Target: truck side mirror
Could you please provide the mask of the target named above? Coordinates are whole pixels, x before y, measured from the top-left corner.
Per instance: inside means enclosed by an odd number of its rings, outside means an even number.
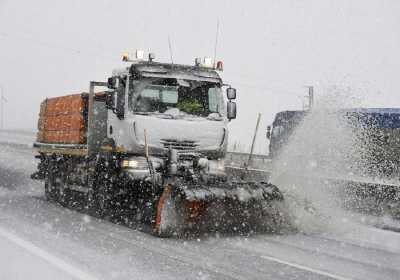
[[[269,139],[271,138],[271,126],[267,126],[266,138]]]
[[[230,120],[237,118],[236,117],[237,112],[236,103],[234,102],[229,101],[227,104],[227,118]]]
[[[125,95],[124,91],[119,91],[117,92],[116,109],[115,107],[116,111],[115,112],[118,118],[120,119],[124,119],[125,111]]]
[[[109,79],[108,77],[107,83],[107,87],[111,89],[115,89],[118,88],[118,78],[116,77],[110,77]]]
[[[226,91],[228,100],[232,100],[236,99],[236,89],[231,87],[227,88]]]
[[[115,92],[107,92],[106,97],[106,108],[112,110],[116,109],[115,108]]]

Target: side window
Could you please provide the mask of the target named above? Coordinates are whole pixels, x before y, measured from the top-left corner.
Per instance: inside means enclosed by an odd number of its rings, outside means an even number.
[[[162,91],[161,96],[161,102],[163,103],[172,104],[176,104],[178,101],[178,91],[176,90],[172,90],[166,89]]]
[[[141,97],[143,98],[158,99],[159,99],[160,91],[159,89],[149,88],[145,88],[141,93]]]
[[[156,110],[155,107],[158,102],[159,98],[159,90],[157,89],[145,88],[145,90],[144,88],[138,97],[137,97],[135,106],[134,110],[136,111],[143,112],[147,112]]]
[[[210,87],[208,91],[208,97],[209,111],[212,112],[218,112],[219,100],[219,95],[218,97],[219,92],[217,88],[213,87]]]

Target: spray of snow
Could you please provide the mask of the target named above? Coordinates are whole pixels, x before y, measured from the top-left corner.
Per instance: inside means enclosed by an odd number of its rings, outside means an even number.
[[[351,129],[342,122],[336,113],[338,109],[358,106],[359,99],[350,94],[350,88],[331,88],[320,98],[319,102],[292,134],[287,144],[283,149],[275,162],[271,178],[271,182],[278,186],[283,191],[295,225],[300,231],[309,232],[328,231],[346,228],[348,221],[348,215],[341,207],[341,203],[338,193],[341,187],[337,182],[333,183],[329,178],[344,178],[354,172],[354,162],[359,158],[354,135]]]

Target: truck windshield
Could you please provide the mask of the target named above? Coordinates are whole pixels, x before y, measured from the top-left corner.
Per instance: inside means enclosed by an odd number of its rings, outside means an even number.
[[[134,113],[163,113],[168,114],[171,112],[182,114],[187,114],[197,116],[207,117],[211,114],[218,114],[220,117],[221,108],[223,101],[220,87],[218,85],[211,83],[205,83],[189,81],[182,81],[173,83],[169,82],[169,83],[157,81],[151,83],[139,84],[134,88],[133,94],[130,97],[130,106]]]

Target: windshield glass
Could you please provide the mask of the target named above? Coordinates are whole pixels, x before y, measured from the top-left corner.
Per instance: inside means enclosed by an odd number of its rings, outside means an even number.
[[[195,116],[207,117],[211,114],[216,114],[221,116],[223,100],[220,87],[217,84],[204,82],[177,80],[154,80],[143,83],[142,81],[133,87],[133,91],[130,95],[130,107],[133,112],[138,113],[161,113],[170,114],[172,111],[175,114],[187,114]]]

